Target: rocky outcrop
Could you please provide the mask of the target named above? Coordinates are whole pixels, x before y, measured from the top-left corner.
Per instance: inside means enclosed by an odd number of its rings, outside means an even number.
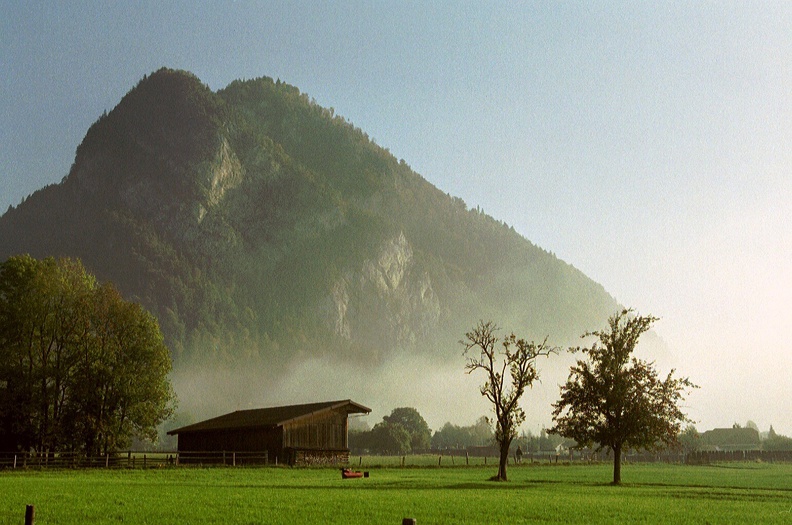
[[[348,340],[353,338],[365,340],[385,336],[397,341],[400,346],[410,347],[434,330],[440,321],[440,301],[432,286],[431,278],[427,272],[421,270],[414,260],[412,247],[403,233],[383,243],[376,257],[365,260],[358,270],[348,272],[333,284],[330,295],[327,322],[336,335]]]
[[[227,139],[223,138],[220,142],[217,154],[214,161],[204,173],[202,177],[198,182],[203,188],[204,197],[203,202],[198,202],[196,217],[198,224],[202,221],[208,210],[219,204],[228,190],[235,188],[243,181],[243,168],[233,150],[230,146]]]

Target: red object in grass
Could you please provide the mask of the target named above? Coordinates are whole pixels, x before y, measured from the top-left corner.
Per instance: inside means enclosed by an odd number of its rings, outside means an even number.
[[[348,468],[341,469],[342,479],[358,478],[368,477],[367,472],[355,471]]]

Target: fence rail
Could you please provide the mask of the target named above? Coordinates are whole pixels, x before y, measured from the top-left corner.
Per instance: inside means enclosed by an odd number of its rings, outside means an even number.
[[[224,465],[231,466],[264,465],[269,463],[268,451],[228,451],[206,452],[175,451],[167,452],[136,452],[126,451],[98,456],[88,456],[66,453],[32,454],[8,452],[4,453],[0,452],[0,468],[144,468],[161,468],[166,466],[189,465]]]
[[[744,461],[783,462],[792,462],[792,450],[767,451],[761,450],[748,450],[744,451],[716,451],[696,452],[688,454],[686,460],[686,464],[705,464],[725,462]]]
[[[0,469],[35,468],[123,468],[140,469],[185,466],[261,466],[277,464],[277,458],[264,451],[223,451],[207,452],[203,451],[137,452],[126,451],[94,457],[65,453],[35,454],[0,452]],[[466,454],[464,449],[432,450],[421,454],[394,456],[378,456],[355,454],[348,456],[345,463],[363,467],[405,467],[434,466],[453,467],[497,465],[498,457],[494,454]],[[622,460],[626,462],[638,463],[651,462],[674,463],[694,465],[743,461],[782,462],[792,462],[792,450],[774,451],[751,450],[747,451],[712,451],[688,453],[627,453]],[[527,453],[522,456],[520,464],[547,463],[551,464],[611,461],[611,457],[604,452],[581,454],[576,450],[572,455],[568,453],[561,455],[549,452],[541,453]],[[517,458],[512,454],[509,460],[510,464],[517,464]]]

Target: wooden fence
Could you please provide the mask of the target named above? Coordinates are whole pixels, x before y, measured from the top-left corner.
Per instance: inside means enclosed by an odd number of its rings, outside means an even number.
[[[267,452],[234,451],[200,452],[134,452],[126,451],[97,457],[86,457],[81,455],[64,453],[48,454],[0,453],[0,469],[29,468],[130,468],[140,469],[185,466],[254,466],[277,465],[277,457],[272,462]],[[364,456],[345,457],[345,462],[361,466],[399,467],[412,466],[466,466],[497,465],[497,455],[481,450],[471,454],[462,449],[449,450],[438,450],[419,455],[399,456]],[[626,453],[622,461],[629,463],[657,462],[702,465],[715,463],[749,461],[776,462],[792,462],[792,450],[778,451],[751,450],[747,451],[713,451],[689,453]],[[568,453],[559,455],[552,453],[527,453],[522,456],[521,463],[564,463],[612,461],[611,457],[603,451],[596,453],[591,452],[582,454],[575,450],[572,456]],[[516,463],[516,457],[512,454],[509,459],[511,465]],[[315,464],[307,461],[301,464]]]
[[[792,462],[792,450],[769,451],[757,450],[747,450],[745,451],[716,451],[696,452],[687,454],[685,463],[695,465],[725,462],[743,461],[780,462]]]
[[[268,452],[230,451],[206,452],[134,452],[128,451],[93,457],[66,453],[46,454],[0,453],[0,468],[146,468],[160,468],[168,466],[187,465],[212,466],[216,465],[237,466],[265,465],[269,464]]]

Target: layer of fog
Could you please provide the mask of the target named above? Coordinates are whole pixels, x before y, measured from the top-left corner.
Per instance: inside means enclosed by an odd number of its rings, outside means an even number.
[[[461,346],[448,350],[443,359],[412,354],[396,354],[375,367],[341,363],[332,358],[309,359],[278,370],[265,365],[230,367],[184,367],[173,373],[173,384],[179,398],[180,421],[185,424],[221,415],[231,411],[276,406],[349,399],[373,409],[371,414],[362,419],[371,427],[397,407],[415,407],[434,431],[448,422],[458,425],[472,425],[481,415],[492,416],[492,407],[479,391],[486,378],[482,370],[466,374],[465,361]],[[570,367],[580,354],[572,355],[563,348],[560,354],[537,360],[540,378],[524,396],[522,406],[527,416],[522,430],[536,434],[551,425],[552,404],[559,398],[559,386],[566,381]],[[650,333],[637,356],[657,363],[658,371],[664,376],[670,369],[672,359],[660,339]]]

